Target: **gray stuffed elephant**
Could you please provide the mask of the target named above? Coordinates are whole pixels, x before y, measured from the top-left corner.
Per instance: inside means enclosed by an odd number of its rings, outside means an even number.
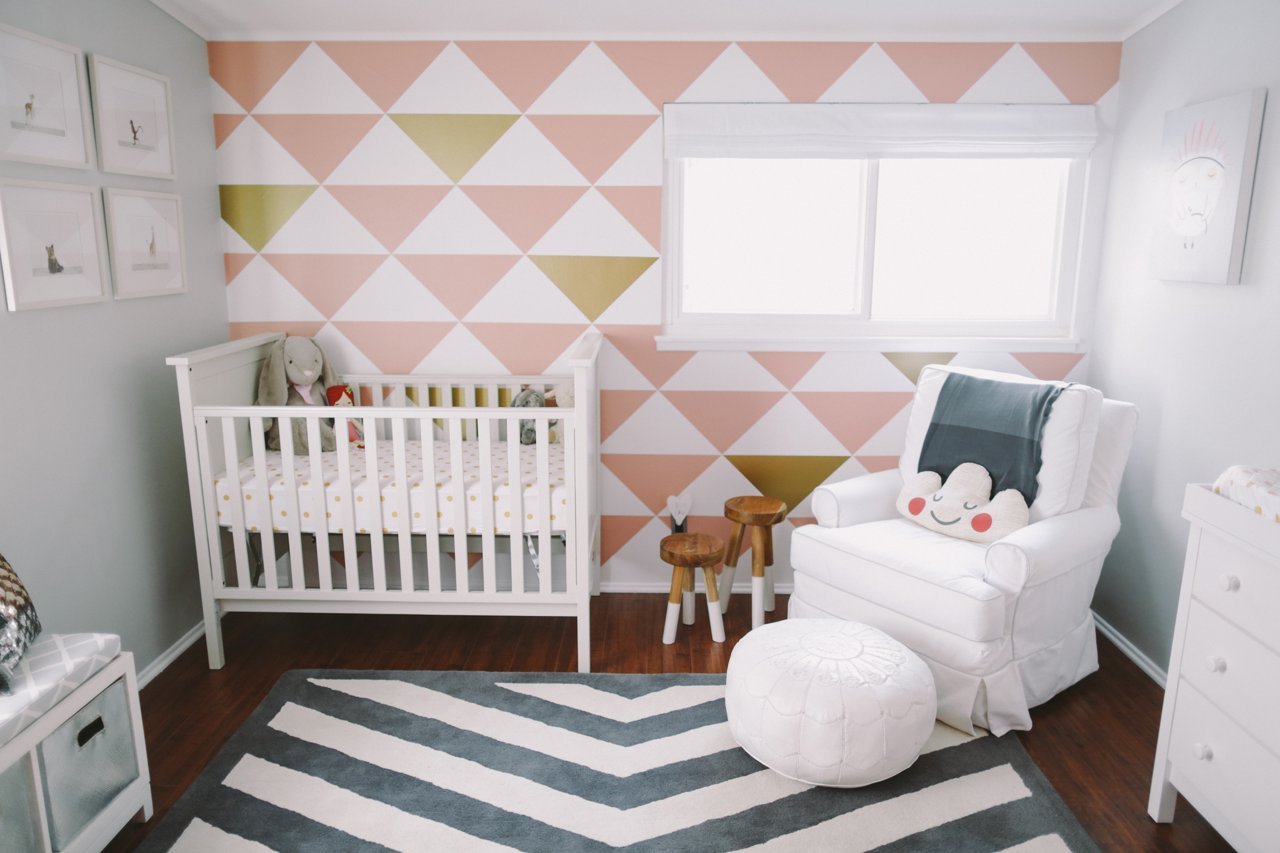
[[[290,406],[327,405],[326,388],[338,383],[337,376],[319,346],[310,337],[288,336],[272,346],[263,364],[259,378],[257,404],[268,406]],[[291,420],[294,454],[301,455],[309,452],[305,419]],[[264,419],[267,445],[274,450],[280,450],[279,425],[276,418]],[[322,451],[332,451],[337,447],[331,423],[320,421],[321,447]]]

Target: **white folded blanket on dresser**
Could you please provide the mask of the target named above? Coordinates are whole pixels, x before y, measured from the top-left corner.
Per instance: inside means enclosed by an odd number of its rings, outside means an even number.
[[[1248,466],[1232,466],[1222,473],[1216,480],[1213,487],[1215,493],[1252,509],[1256,512],[1280,524],[1280,470],[1259,468]]]

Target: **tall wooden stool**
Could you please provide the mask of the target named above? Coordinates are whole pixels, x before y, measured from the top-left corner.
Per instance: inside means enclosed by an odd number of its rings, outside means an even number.
[[[706,587],[707,604],[713,642],[724,643],[725,637],[714,568],[723,559],[725,547],[723,542],[716,537],[699,533],[682,533],[665,536],[660,545],[661,560],[673,566],[669,599],[662,641],[666,644],[674,644],[677,626],[677,614],[683,609],[683,622],[691,626],[694,622],[693,592],[694,570],[703,568]]]
[[[732,523],[730,539],[725,556],[724,569],[720,579],[721,612],[727,611],[737,564],[742,548],[745,528],[750,528],[752,559],[752,628],[763,625],[765,611],[774,611],[773,581],[766,576],[766,568],[773,564],[772,527],[784,519],[787,511],[787,504],[780,499],[764,496],[738,496],[725,501],[724,514]]]

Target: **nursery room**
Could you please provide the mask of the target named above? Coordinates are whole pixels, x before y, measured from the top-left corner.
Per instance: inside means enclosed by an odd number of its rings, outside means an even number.
[[[1268,0],[726,0],[654,1],[0,0],[0,361],[8,388],[0,459],[0,851],[498,850],[1274,850],[1280,831],[1280,740],[1269,716],[1280,700],[1280,461],[1274,436],[1280,305],[1280,142],[1267,115],[1280,80],[1280,8]]]

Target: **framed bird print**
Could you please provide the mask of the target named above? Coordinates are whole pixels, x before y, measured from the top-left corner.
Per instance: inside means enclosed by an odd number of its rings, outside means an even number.
[[[91,59],[90,72],[98,146],[103,172],[171,179],[176,176],[169,80],[164,76],[95,54]]]

